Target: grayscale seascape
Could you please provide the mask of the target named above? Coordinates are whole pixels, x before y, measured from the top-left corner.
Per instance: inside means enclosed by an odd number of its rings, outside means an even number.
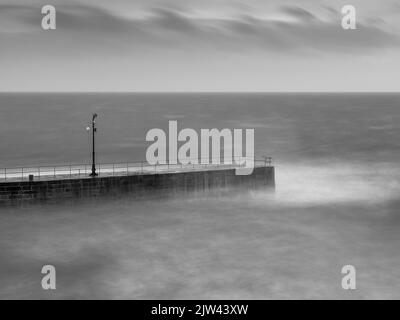
[[[135,201],[126,196],[116,199],[85,202],[71,206],[67,204],[0,208],[0,298],[49,298],[210,299],[284,299],[303,298],[364,299],[400,298],[399,268],[400,222],[400,95],[387,93],[377,94],[206,94],[149,94],[99,93],[95,94],[55,93],[0,93],[0,167],[78,163],[90,163],[90,137],[84,128],[89,124],[88,114],[95,112],[101,115],[98,121],[98,162],[142,160],[148,145],[144,138],[149,128],[166,128],[169,119],[177,120],[180,128],[256,128],[255,149],[258,156],[267,155],[273,157],[276,170],[276,193],[243,190],[241,195],[233,197],[194,197]],[[57,267],[57,291],[42,291],[37,273],[45,263]],[[357,291],[346,291],[341,288],[341,267],[348,264],[357,266]]]

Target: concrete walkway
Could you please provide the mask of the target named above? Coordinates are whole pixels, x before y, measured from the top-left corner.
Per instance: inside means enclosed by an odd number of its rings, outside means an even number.
[[[96,169],[98,176],[121,176],[128,175],[151,174],[160,174],[185,172],[216,170],[221,170],[243,168],[243,165],[231,164],[192,164],[184,165],[180,164],[156,165],[151,165],[144,163],[129,163],[107,164],[97,164]],[[50,166],[36,167],[16,168],[0,169],[0,183],[20,181],[27,181],[31,175],[35,181],[39,180],[42,181],[66,179],[90,178],[91,169],[91,165],[66,165],[62,166]],[[269,166],[272,164],[263,160],[257,160],[254,164],[255,167]]]

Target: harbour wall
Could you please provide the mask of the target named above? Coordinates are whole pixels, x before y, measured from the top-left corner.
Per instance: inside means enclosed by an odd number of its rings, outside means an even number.
[[[175,172],[152,174],[141,174],[129,175],[88,177],[80,178],[27,181],[13,181],[0,183],[0,205],[13,205],[33,203],[57,202],[67,200],[101,197],[127,195],[133,198],[155,198],[174,195],[185,195],[189,193],[200,193],[217,192],[223,190],[238,189],[253,190],[263,188],[275,188],[275,170],[271,165],[264,167],[256,167],[251,175],[236,175],[234,169],[209,170],[201,171]]]

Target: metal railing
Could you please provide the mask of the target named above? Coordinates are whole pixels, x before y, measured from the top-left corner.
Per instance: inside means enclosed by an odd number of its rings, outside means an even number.
[[[243,158],[235,162],[226,162],[208,158],[208,162],[201,159],[191,160],[189,164],[175,163],[158,163],[153,165],[145,162],[105,163],[96,164],[96,170],[99,176],[116,176],[140,174],[168,173],[190,171],[197,171],[219,169],[242,168],[246,166],[246,161],[254,161],[254,167],[268,166],[272,166],[272,157],[265,157],[262,159],[254,159],[254,160]],[[92,164],[71,164],[69,165],[46,166],[28,167],[6,168],[0,169],[0,182],[15,181],[38,180],[71,179],[73,178],[88,177],[91,172]]]

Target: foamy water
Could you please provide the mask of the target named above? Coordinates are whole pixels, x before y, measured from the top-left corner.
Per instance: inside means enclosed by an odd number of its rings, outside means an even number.
[[[399,168],[393,165],[384,167],[372,163],[368,165],[335,164],[333,163],[328,166],[322,166],[318,165],[312,166],[282,166],[277,168],[277,189],[274,198],[277,202],[289,205],[318,205],[340,203],[382,204],[388,201],[392,201],[398,199],[400,192],[400,175]]]
[[[226,197],[193,197],[155,201],[134,201],[127,197],[68,205],[56,205],[0,209],[0,298],[139,298],[182,299],[313,298],[352,299],[357,298],[399,298],[400,288],[399,254],[400,236],[399,196],[400,180],[399,124],[400,114],[398,95],[355,96],[229,95],[77,95],[23,96],[2,95],[0,100],[5,107],[0,110],[2,163],[7,166],[14,163],[24,164],[28,161],[36,164],[63,163],[67,157],[73,162],[81,162],[87,155],[81,137],[86,115],[93,110],[99,113],[99,153],[105,161],[140,159],[147,145],[142,140],[147,129],[165,126],[169,118],[178,119],[183,127],[206,128],[251,124],[256,128],[256,153],[270,155],[275,158],[277,187],[275,194],[243,190],[242,194]],[[57,291],[46,292],[40,288],[41,266],[52,263],[57,269]],[[349,263],[357,268],[357,290],[349,292],[341,288],[341,267]]]

